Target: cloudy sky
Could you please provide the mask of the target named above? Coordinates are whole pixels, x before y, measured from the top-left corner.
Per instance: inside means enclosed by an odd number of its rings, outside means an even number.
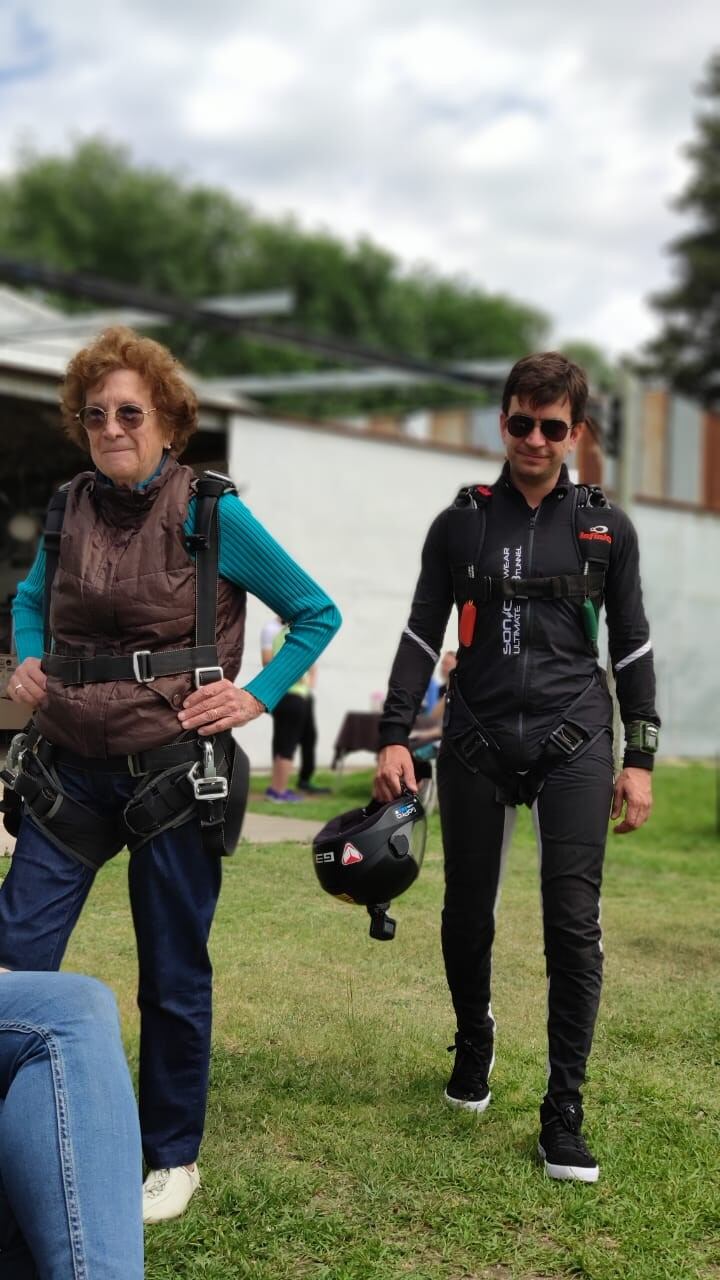
[[[603,5],[557,0],[324,0],[128,0],[119,5],[77,0],[0,0],[0,173],[11,170],[19,144],[60,152],[85,135],[98,133],[129,145],[137,161],[160,164],[186,176],[226,187],[267,215],[294,211],[307,226],[323,226],[350,239],[365,232],[410,264],[420,262],[543,307],[555,321],[555,337],[584,337],[614,352],[635,348],[656,326],[646,297],[672,278],[665,246],[683,225],[669,205],[688,173],[681,146],[693,136],[694,92],[711,49],[720,47],[718,0],[606,0]]]

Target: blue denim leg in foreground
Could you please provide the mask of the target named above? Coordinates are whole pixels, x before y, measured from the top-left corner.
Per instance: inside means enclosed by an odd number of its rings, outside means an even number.
[[[143,1275],[141,1204],[141,1150],[135,1102],[122,1047],[114,998],[102,984],[76,974],[0,973],[0,1280],[111,1280],[139,1280]]]

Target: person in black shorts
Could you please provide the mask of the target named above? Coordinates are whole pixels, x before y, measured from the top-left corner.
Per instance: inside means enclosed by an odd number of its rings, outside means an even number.
[[[295,753],[305,731],[308,713],[308,700],[311,696],[310,676],[306,673],[297,680],[279,702],[273,712],[273,732],[272,745],[273,767],[271,781],[264,795],[273,803],[298,803],[303,798],[288,786]],[[265,645],[266,628],[261,641],[263,664],[267,665],[284,645],[289,628],[281,619],[280,626],[273,630],[269,645]]]
[[[300,768],[298,774],[297,791],[315,794],[330,794],[330,788],[317,785],[311,781],[315,770],[315,754],[317,735],[314,706],[315,666],[313,665],[298,683],[297,695],[303,699],[302,707],[294,700],[295,694],[291,693],[276,710],[273,739],[273,776],[270,787],[266,791],[267,798],[273,801],[295,802],[302,798],[288,786],[295,750],[300,747]],[[261,655],[263,666],[267,666],[277,651],[277,638],[281,648],[288,628],[278,616],[264,624],[261,633]],[[303,722],[298,726],[299,715]]]

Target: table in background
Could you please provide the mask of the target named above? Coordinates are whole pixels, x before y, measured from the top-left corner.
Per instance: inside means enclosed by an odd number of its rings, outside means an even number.
[[[378,735],[381,716],[379,712],[347,712],[335,741],[332,768],[336,769],[349,753],[363,749],[376,755],[378,747]]]

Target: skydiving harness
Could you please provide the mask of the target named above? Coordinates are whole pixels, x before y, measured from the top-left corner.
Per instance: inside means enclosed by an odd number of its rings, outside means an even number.
[[[461,488],[450,511],[449,532],[449,551],[454,594],[459,616],[459,645],[469,647],[474,639],[478,605],[495,600],[505,602],[517,599],[536,599],[571,600],[579,603],[584,634],[593,653],[597,657],[598,620],[613,539],[612,530],[608,523],[599,523],[596,511],[602,511],[602,520],[611,521],[611,507],[600,487],[581,485],[573,488],[572,520],[576,544],[583,563],[583,572],[532,578],[478,576],[477,571],[485,538],[488,506],[494,490],[485,484]]]
[[[605,728],[589,730],[577,714],[581,702],[595,681],[593,677],[544,740],[538,756],[527,771],[519,772],[507,768],[497,744],[472,713],[459,690],[455,672],[452,672],[449,680],[444,719],[443,742],[471,773],[482,773],[496,783],[496,800],[506,806],[526,805],[531,808],[549,773],[558,766],[580,756],[605,732]]]
[[[232,853],[239,838],[248,790],[249,762],[229,731],[212,737],[188,734],[167,745],[127,755],[90,759],[52,745],[32,727],[14,738],[0,778],[10,790],[1,805],[9,831],[18,827],[22,800],[36,823],[58,846],[95,870],[127,844],[133,853],[161,831],[182,825],[198,813],[204,851],[215,854]],[[69,658],[51,653],[50,594],[59,559],[60,542],[69,485],[64,486],[50,499],[44,532],[45,567],[43,671],[67,685],[123,680],[151,683],[156,677],[191,672],[196,689],[224,678],[217,661],[216,636],[218,553],[218,499],[222,494],[235,491],[230,478],[208,470],[197,481],[194,531],[185,540],[196,559],[195,646],[169,652],[138,650],[130,654]],[[116,817],[100,814],[69,795],[59,778],[56,765],[93,772],[128,773],[139,781],[118,822]]]
[[[475,636],[478,606],[494,600],[502,601],[544,599],[578,601],[586,641],[597,657],[598,620],[613,539],[609,523],[599,523],[595,512],[602,511],[602,519],[609,520],[610,505],[600,487],[581,485],[574,488],[572,518],[575,539],[583,564],[583,572],[525,579],[477,574],[486,532],[487,508],[494,490],[485,484],[461,488],[450,512],[448,534],[454,596],[459,616],[459,647],[470,648]],[[500,749],[465,703],[453,672],[449,682],[444,721],[443,740],[471,773],[483,773],[496,783],[496,798],[504,805],[533,804],[551,770],[582,754],[605,730],[589,731],[576,711],[596,680],[595,675],[541,744],[540,754],[527,772],[515,772],[504,766]]]

